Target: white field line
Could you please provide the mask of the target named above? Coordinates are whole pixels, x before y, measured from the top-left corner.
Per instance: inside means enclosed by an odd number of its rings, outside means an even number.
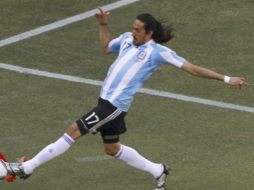
[[[211,106],[229,109],[234,110],[247,112],[254,113],[254,107],[251,107],[234,104],[222,102],[223,101],[217,101],[206,99],[178,94],[162,91],[155,90],[151,89],[143,88],[138,92],[142,93],[157,96],[162,97],[179,100],[187,102],[197,103]],[[89,84],[99,86],[101,86],[103,82],[98,80],[87,79],[79,77],[72,76],[49,72],[45,71],[41,71],[36,69],[32,69],[1,63],[0,64],[0,68],[17,72],[26,74],[30,74],[49,78],[59,79],[74,82]]]
[[[95,9],[88,11],[71,17],[65,18],[67,19],[60,20],[50,24],[36,28],[32,30],[16,35],[0,41],[0,47],[1,47],[20,41],[49,31],[77,22],[85,19],[95,15],[98,11],[97,9]],[[102,7],[103,10],[108,11],[116,9],[133,3],[138,1],[140,0],[121,0],[110,4],[103,6]]]

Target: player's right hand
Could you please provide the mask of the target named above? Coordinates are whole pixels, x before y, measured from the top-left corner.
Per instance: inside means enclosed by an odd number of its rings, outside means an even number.
[[[99,7],[98,6],[99,13],[96,13],[95,16],[97,20],[97,22],[101,25],[107,25],[108,23],[108,14],[109,16],[110,12],[105,12]]]

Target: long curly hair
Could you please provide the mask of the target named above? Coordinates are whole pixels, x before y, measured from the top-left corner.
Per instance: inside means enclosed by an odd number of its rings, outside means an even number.
[[[145,24],[144,26],[146,33],[153,31],[152,38],[154,41],[160,44],[166,43],[167,42],[174,38],[173,32],[175,29],[170,26],[172,25],[167,25],[155,19],[151,14],[147,13],[143,13],[139,15],[138,15],[136,19],[139,20]]]

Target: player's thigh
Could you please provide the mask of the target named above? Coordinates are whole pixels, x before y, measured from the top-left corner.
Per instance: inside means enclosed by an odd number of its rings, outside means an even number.
[[[107,123],[102,126],[101,125],[100,131],[103,141],[104,144],[110,144],[119,143],[120,139],[120,135],[126,132],[127,130],[124,118],[125,118],[126,114],[126,112],[122,112],[118,117],[111,121]]]
[[[91,133],[95,134],[96,133],[104,126],[108,123],[114,120],[120,115],[121,115],[122,111],[113,106],[111,103],[105,100],[99,99],[99,101],[98,105],[82,117],[76,121],[77,124],[82,135],[86,134],[87,133]]]

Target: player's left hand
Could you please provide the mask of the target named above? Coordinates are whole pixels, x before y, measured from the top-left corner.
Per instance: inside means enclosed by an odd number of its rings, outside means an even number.
[[[243,86],[247,85],[247,84],[244,77],[230,77],[229,84],[233,86],[237,86],[241,89]]]

